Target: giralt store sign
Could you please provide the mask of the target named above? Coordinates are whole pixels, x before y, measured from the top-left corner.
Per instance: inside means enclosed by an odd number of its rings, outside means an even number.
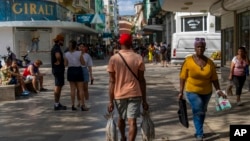
[[[57,9],[58,5],[55,3],[47,1],[27,0],[0,0],[0,20],[3,21],[30,21],[31,19],[34,20],[57,20]]]

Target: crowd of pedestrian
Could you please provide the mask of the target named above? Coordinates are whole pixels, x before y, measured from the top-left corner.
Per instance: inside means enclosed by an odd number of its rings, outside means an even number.
[[[106,110],[111,113],[116,108],[119,115],[118,120],[118,126],[121,136],[121,141],[129,140],[134,141],[137,134],[137,119],[140,115],[141,106],[145,112],[149,109],[146,92],[146,81],[144,76],[145,66],[145,56],[149,63],[155,64],[160,63],[162,67],[166,67],[170,64],[171,50],[170,44],[167,45],[165,42],[153,43],[135,48],[133,48],[132,40],[132,36],[128,34],[122,34],[119,40],[119,44],[112,46],[107,46],[104,51],[106,55],[110,55],[107,71],[109,74],[109,102]],[[78,106],[83,111],[88,111],[89,107],[86,101],[89,101],[89,96],[88,87],[89,81],[93,82],[92,68],[93,64],[92,57],[94,57],[93,52],[87,44],[81,43],[77,44],[76,40],[70,40],[68,48],[62,53],[62,48],[64,44],[64,35],[58,34],[54,40],[54,44],[51,50],[51,58],[52,72],[55,81],[54,94],[54,111],[64,110],[68,107],[60,103],[60,100],[62,88],[65,84],[65,80],[64,75],[66,66],[67,68],[67,80],[70,86],[71,106],[72,111],[76,111]],[[193,116],[193,121],[195,129],[195,137],[197,141],[202,141],[204,137],[203,125],[205,120],[208,104],[212,95],[214,86],[217,95],[227,99],[227,95],[221,91],[217,73],[216,72],[216,67],[212,60],[204,55],[206,44],[205,38],[195,38],[194,45],[195,52],[193,55],[186,57],[179,74],[180,84],[178,99],[186,98],[191,107]],[[33,86],[37,92],[48,90],[43,87],[43,78],[44,74],[40,73],[39,68],[42,65],[42,61],[38,59],[32,63],[24,70],[23,74],[20,74],[16,61],[8,58],[5,61],[5,66],[2,67],[0,73],[1,79],[1,84],[20,84],[22,89],[22,94],[27,95],[30,93],[27,89],[24,83],[25,80],[31,80]],[[240,47],[236,55],[232,60],[230,69],[229,80],[232,81],[236,88],[236,101],[238,106],[242,105],[240,97],[242,92],[242,88],[246,79],[249,62],[245,47]],[[125,134],[126,122],[128,120],[129,131],[128,135]],[[104,49],[96,44],[96,49]],[[78,103],[76,107],[76,98]],[[39,81],[39,88],[37,84]]]
[[[92,67],[93,65],[91,56],[87,53],[88,49],[86,45],[83,43],[76,44],[78,43],[74,40],[70,40],[69,45],[69,47],[65,50],[63,55],[63,53],[61,49],[62,46],[63,48],[64,39],[63,35],[59,34],[54,40],[55,44],[51,51],[51,56],[52,72],[54,76],[55,80],[54,97],[55,97],[54,110],[65,110],[68,108],[60,103],[60,99],[62,88],[65,85],[64,78],[65,67],[68,67],[67,72],[67,81],[69,81],[70,87],[70,91],[72,107],[72,111],[76,111],[77,109],[75,103],[75,102],[76,96],[78,101],[77,107],[80,107],[81,111],[88,111],[89,109],[84,101],[89,100],[88,87],[89,77],[91,77],[92,82],[94,79],[92,73]]]

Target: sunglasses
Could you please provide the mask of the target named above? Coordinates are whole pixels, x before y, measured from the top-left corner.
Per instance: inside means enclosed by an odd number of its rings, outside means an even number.
[[[204,42],[205,42],[205,38],[195,38],[195,41]]]

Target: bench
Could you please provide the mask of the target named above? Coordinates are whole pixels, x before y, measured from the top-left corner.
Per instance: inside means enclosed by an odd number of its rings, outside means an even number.
[[[15,96],[15,85],[1,85],[0,88],[0,92],[1,90],[0,95],[0,101],[12,101],[16,99]]]
[[[16,97],[20,96],[22,92],[22,89],[20,84],[16,84],[18,85],[0,85],[0,101],[12,101],[16,100]],[[30,92],[34,92],[36,90],[33,87],[32,82],[30,81],[25,81],[25,85],[28,91],[29,90]]]

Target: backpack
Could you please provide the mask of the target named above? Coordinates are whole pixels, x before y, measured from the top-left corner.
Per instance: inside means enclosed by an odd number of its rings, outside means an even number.
[[[163,44],[163,46],[161,46],[160,51],[162,54],[166,52],[166,48]]]

